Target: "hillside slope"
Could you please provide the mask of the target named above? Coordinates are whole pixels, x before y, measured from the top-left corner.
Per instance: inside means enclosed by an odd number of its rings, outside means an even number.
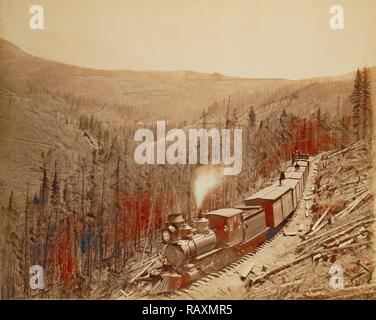
[[[184,111],[183,119],[191,120],[199,114],[203,108],[217,99],[227,98],[228,95],[264,90],[273,90],[292,82],[287,80],[265,80],[228,77],[218,74],[205,74],[191,71],[157,72],[132,71],[128,70],[120,71],[108,71],[82,68],[46,60],[28,55],[4,40],[0,40],[0,72],[2,76],[2,86],[21,95],[29,92],[31,87],[35,90],[48,88],[50,92],[55,92],[63,95],[67,94],[92,100],[94,112],[98,111],[94,106],[100,107],[104,104],[134,105],[154,108],[155,115],[168,117],[176,119],[177,115],[176,111]]]

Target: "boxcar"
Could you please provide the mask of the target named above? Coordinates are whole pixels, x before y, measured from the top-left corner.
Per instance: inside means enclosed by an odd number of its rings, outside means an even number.
[[[300,198],[302,193],[300,189],[300,182],[299,180],[287,178],[285,182],[285,185],[290,187],[292,189],[293,203],[293,208],[296,209]]]
[[[285,185],[279,186],[278,182],[272,186],[268,187],[268,192],[264,193],[257,193],[252,196],[244,200],[245,205],[250,206],[254,205],[263,206],[265,209],[266,223],[268,227],[276,227],[294,210],[293,205],[293,193],[290,186]]]
[[[295,171],[288,174],[286,176],[287,179],[291,179],[298,180],[299,182],[300,196],[301,196],[304,190],[304,172],[300,170],[301,171]]]
[[[307,183],[309,172],[309,162],[307,161],[301,160],[303,161],[298,161],[298,163],[301,169],[304,169],[304,179],[305,183]]]

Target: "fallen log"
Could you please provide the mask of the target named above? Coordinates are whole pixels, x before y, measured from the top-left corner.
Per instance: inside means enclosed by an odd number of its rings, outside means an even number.
[[[307,252],[316,248],[320,247],[324,245],[324,243],[330,242],[337,239],[339,237],[343,235],[345,235],[357,228],[358,226],[362,225],[366,225],[367,221],[369,222],[372,221],[376,220],[376,218],[375,218],[364,221],[362,221],[354,225],[353,225],[346,229],[333,235],[328,238],[322,239],[316,243],[306,248],[300,254],[300,255],[304,255]]]
[[[246,263],[245,265],[241,267],[239,271],[241,280],[243,281],[248,277],[249,273],[253,270],[254,266],[254,263],[250,262],[251,263]]]
[[[372,241],[367,241],[359,243],[353,244],[352,244],[338,248],[333,248],[325,250],[319,250],[309,253],[306,254],[290,262],[283,265],[279,266],[264,274],[255,279],[251,279],[249,283],[249,287],[257,283],[262,282],[268,278],[272,275],[280,272],[288,268],[293,266],[298,263],[304,261],[305,259],[313,257],[319,254],[323,255],[334,252],[337,253],[344,250],[352,248],[360,247],[364,245],[367,245],[372,243]]]
[[[320,226],[311,232],[310,231],[307,235],[306,233],[306,237],[310,236],[316,233],[329,223],[330,222],[326,221],[321,224],[320,225]]]
[[[343,191],[342,195],[347,195],[347,198],[344,201],[344,203],[347,203],[351,201],[354,201],[356,198],[357,197],[362,194],[367,190],[366,186],[360,186],[362,187],[351,188],[351,189],[349,188]],[[352,193],[351,196],[348,196],[348,195],[350,192]],[[355,194],[353,193],[356,192]]]
[[[371,189],[370,189],[355,200],[348,205],[350,206],[347,207],[335,216],[334,219],[336,219],[351,212],[352,211],[364,200],[369,196],[370,196]]]
[[[284,288],[294,286],[301,285],[304,281],[301,279],[296,279],[298,280],[294,280],[286,283],[281,284],[280,287]]]
[[[311,230],[314,231],[323,220],[328,213],[330,209],[329,207],[321,216],[312,227]]]
[[[326,157],[323,159],[329,159],[334,156],[341,154],[347,153],[347,152],[355,149],[364,145],[362,144],[365,144],[366,140],[364,139],[362,139],[350,145],[349,145],[343,149],[329,153],[330,154],[323,155]]]
[[[152,282],[152,278],[148,275],[144,276],[138,278],[133,281],[134,282],[139,281]]]
[[[297,245],[298,248],[303,246],[311,242],[320,238],[325,237],[330,234],[336,231],[353,224],[357,223],[362,220],[367,219],[366,221],[370,222],[376,220],[376,218],[368,219],[372,217],[372,215],[367,215],[369,216],[363,216],[350,222],[337,227],[319,235],[308,239],[302,242]]]
[[[365,285],[348,287],[341,289],[326,291],[315,292],[315,293],[310,292],[304,293],[304,297],[315,299],[322,299],[335,298],[335,299],[348,297],[354,299],[354,297],[365,296],[371,295],[372,296],[376,296],[376,284],[367,284]]]
[[[338,246],[342,243],[347,241],[356,239],[358,236],[362,234],[362,232],[361,232],[354,235],[348,235],[342,238],[334,240],[333,242],[327,243],[323,243],[323,246],[326,248],[331,248],[337,246]]]
[[[295,232],[285,232],[284,230],[283,235],[286,236],[295,236],[298,234]]]
[[[138,256],[138,259],[137,256],[133,258],[131,258],[129,262],[130,266],[130,267],[128,272],[133,272],[139,269],[140,269],[140,265],[145,264],[149,263],[157,258],[158,258],[158,254],[154,254],[146,260],[141,263],[143,264],[141,264],[139,260],[140,260]]]
[[[129,283],[131,284],[137,279],[143,275],[155,262],[157,258],[153,259],[143,270],[138,273],[137,274],[134,278],[131,279]]]
[[[364,177],[359,177],[351,178],[341,183],[342,186],[346,186],[349,185],[356,183],[360,184],[360,182],[364,182],[363,181],[368,179],[368,177],[366,177],[362,176]]]
[[[353,237],[352,239],[350,239],[346,241],[339,244],[338,247],[341,248],[353,243],[354,241]]]

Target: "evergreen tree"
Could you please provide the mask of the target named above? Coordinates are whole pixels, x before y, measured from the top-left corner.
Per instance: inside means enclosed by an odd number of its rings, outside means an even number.
[[[317,124],[320,125],[322,118],[321,113],[321,109],[319,106],[317,113]]]
[[[205,108],[203,108],[202,115],[201,114],[202,123],[202,127],[205,128],[206,128],[206,118],[207,114],[205,110]]]
[[[354,85],[352,94],[350,98],[352,103],[353,109],[353,127],[355,135],[358,140],[362,138],[361,131],[361,119],[362,97],[362,87],[361,89],[362,76],[360,71],[358,68],[354,82]]]
[[[56,205],[59,201],[60,197],[59,182],[57,168],[57,163],[55,160],[55,167],[52,184],[51,191],[52,191],[51,200],[54,205]]]
[[[8,206],[8,210],[11,211],[13,208],[13,189],[10,194]]]
[[[70,199],[68,198],[70,198],[70,194],[69,187],[67,180],[65,180],[63,192],[63,200],[65,204],[68,204]]]
[[[94,115],[92,115],[90,116],[89,125],[90,133],[93,133],[93,130],[95,126],[95,119]]]
[[[363,131],[362,133],[363,137],[369,136],[369,132],[372,126],[371,119],[371,100],[370,91],[369,70],[365,67],[362,72],[362,77],[360,86],[361,88],[362,110],[362,127]]]
[[[248,117],[248,119],[249,127],[253,129],[255,127],[256,121],[256,115],[253,107],[251,106],[249,110]]]
[[[41,205],[45,206],[48,202],[49,192],[49,184],[47,175],[47,171],[45,167],[43,169],[43,175],[41,187],[40,191]]]

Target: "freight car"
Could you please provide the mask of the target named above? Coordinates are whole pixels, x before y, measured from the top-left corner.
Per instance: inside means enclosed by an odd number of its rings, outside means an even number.
[[[169,278],[171,283],[170,288],[177,288],[193,282],[209,272],[222,269],[275,235],[283,226],[296,209],[302,196],[308,177],[310,166],[309,157],[301,154],[299,158],[294,157],[294,165],[286,169],[285,174],[286,178],[280,186],[278,181],[257,192],[244,200],[242,205],[232,208],[219,209],[199,215],[197,220],[190,223],[185,222],[181,214],[170,215],[167,226],[162,231],[162,240],[165,245],[164,271],[158,277]]]

